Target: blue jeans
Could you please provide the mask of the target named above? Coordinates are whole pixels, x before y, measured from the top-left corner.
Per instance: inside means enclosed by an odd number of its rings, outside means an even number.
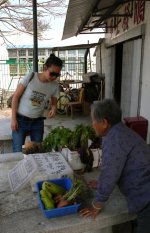
[[[136,233],[150,233],[150,201],[147,206],[141,211],[140,212],[139,214],[138,212],[137,223],[137,229]]]
[[[24,145],[25,141],[27,135],[31,135],[30,136],[31,141],[40,142],[42,142],[43,138],[44,130],[44,120],[42,119],[38,119],[38,118],[33,120],[33,119],[26,118],[18,116],[17,118],[18,124],[18,130],[12,132],[13,146],[13,152],[21,152],[22,150],[22,145]]]

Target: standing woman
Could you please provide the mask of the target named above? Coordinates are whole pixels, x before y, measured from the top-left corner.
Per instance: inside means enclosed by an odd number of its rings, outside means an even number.
[[[62,68],[62,60],[53,54],[51,54],[46,61],[44,65],[42,73],[36,73],[35,71],[33,78],[31,78],[32,74],[31,73],[26,76],[22,79],[17,87],[12,100],[12,117],[11,124],[13,143],[13,152],[18,152],[22,151],[22,146],[25,142],[27,134],[29,134],[32,141],[38,142],[42,142],[43,138],[44,130],[44,120],[43,116],[45,103],[50,100],[50,110],[48,113],[48,117],[50,118],[54,117],[56,113],[57,103],[57,98],[59,94],[59,83],[55,80],[60,76],[60,72]]]

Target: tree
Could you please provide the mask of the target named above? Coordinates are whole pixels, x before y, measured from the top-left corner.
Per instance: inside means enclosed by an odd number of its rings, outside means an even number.
[[[4,43],[10,43],[7,38],[7,35],[15,35],[19,32],[26,33],[30,35],[33,35],[33,13],[32,0],[4,0],[0,0],[0,36],[3,40]],[[64,16],[64,11],[66,7],[66,3],[65,5],[66,0],[37,0],[37,16],[38,34],[38,38],[40,39],[44,39],[42,35],[45,30],[50,29],[50,24],[52,16],[53,17],[57,17]],[[13,2],[15,2],[15,3],[14,5]],[[18,1],[20,2],[16,3]]]

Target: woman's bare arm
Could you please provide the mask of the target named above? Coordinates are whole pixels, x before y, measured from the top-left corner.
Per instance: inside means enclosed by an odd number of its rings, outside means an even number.
[[[18,127],[16,116],[18,107],[19,101],[25,89],[25,87],[21,84],[20,83],[17,87],[17,88],[13,96],[12,103],[12,113],[11,128],[14,132],[15,131],[19,128]]]

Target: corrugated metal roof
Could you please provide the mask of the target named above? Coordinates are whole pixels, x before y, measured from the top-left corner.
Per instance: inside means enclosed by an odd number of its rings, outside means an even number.
[[[93,8],[94,8],[97,1],[98,0],[70,0],[68,6],[68,8],[65,23],[63,34],[63,35],[62,39],[66,39],[71,37],[76,36],[77,33],[79,28],[85,19],[85,18]]]
[[[98,43],[86,44],[80,44],[76,45],[64,46],[55,47],[51,50],[53,51],[57,51],[70,50],[74,50],[85,49],[89,49],[95,47],[99,44],[101,43],[101,39]]]
[[[114,10],[121,4],[126,2],[123,0],[70,0],[68,6],[68,8],[64,27],[62,39],[66,39],[77,35],[84,32],[91,31],[96,28],[100,28],[104,27],[105,20],[109,18]]]

